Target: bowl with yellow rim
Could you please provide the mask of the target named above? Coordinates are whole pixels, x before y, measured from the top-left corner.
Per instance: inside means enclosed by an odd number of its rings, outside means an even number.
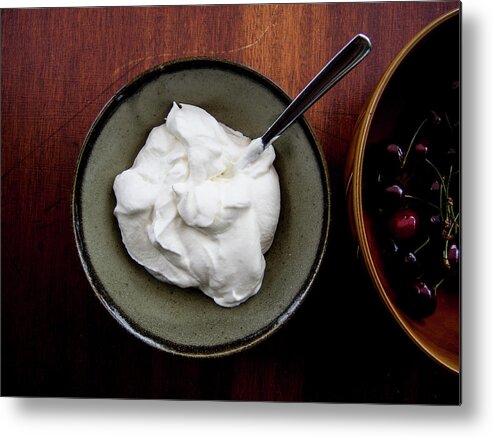
[[[455,255],[459,256],[460,238],[460,90],[460,9],[441,16],[423,29],[401,50],[384,73],[358,120],[347,163],[346,178],[349,215],[359,254],[381,299],[398,324],[421,349],[440,364],[454,372],[460,372],[460,259],[448,259],[452,248],[457,249]],[[425,286],[433,300],[432,310],[422,313],[410,311],[409,289],[422,293],[421,286]],[[413,194],[412,190],[431,190],[436,187],[436,202]],[[400,269],[410,252],[420,261],[403,274]],[[449,129],[450,137],[456,139],[454,145],[439,135],[440,129]],[[435,235],[430,229],[434,218],[441,227]],[[455,115],[453,121],[442,108],[451,106]],[[454,159],[449,171],[440,171],[442,164],[446,168]],[[454,262],[454,274],[450,274],[450,264]],[[433,278],[433,285],[427,285],[428,278]],[[434,106],[441,109],[437,112],[431,110]],[[432,185],[435,177],[440,184]],[[440,165],[434,163],[438,158]]]

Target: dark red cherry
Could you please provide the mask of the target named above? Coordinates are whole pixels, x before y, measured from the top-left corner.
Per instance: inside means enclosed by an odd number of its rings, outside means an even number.
[[[447,271],[451,273],[455,273],[459,264],[460,258],[460,252],[458,247],[457,244],[453,243],[449,245],[446,255],[446,257],[443,261],[444,266]]]
[[[428,153],[428,148],[425,144],[421,143],[417,143],[415,147],[415,152],[417,156],[422,157],[426,157]]]
[[[385,257],[391,258],[391,259],[396,257],[399,253],[399,247],[396,243],[396,242],[391,239],[390,239],[383,241],[382,248],[382,252]]]
[[[441,190],[440,192],[441,184],[438,180],[435,180],[430,184],[429,189],[429,199],[430,201],[438,206],[440,200]]]
[[[392,143],[387,146],[387,153],[390,155],[396,156],[400,158],[403,158],[403,152],[401,148],[401,147],[396,144]]]
[[[400,206],[401,203],[404,196],[404,191],[398,184],[394,184],[386,187],[383,192],[383,207],[393,210]]]
[[[409,278],[415,279],[421,275],[421,266],[414,252],[409,252],[404,255],[402,265],[402,272]]]
[[[458,166],[459,157],[458,152],[454,147],[449,147],[446,152],[446,157],[445,155],[444,163],[449,167],[451,164],[454,168]]]
[[[441,224],[441,220],[440,215],[436,214],[430,217],[430,224],[434,226],[439,226]]]
[[[434,180],[430,186],[430,191],[435,192],[437,192],[440,188],[440,182],[436,180],[435,181]]]
[[[386,149],[387,159],[387,161],[388,165],[394,168],[401,168],[404,156],[404,154],[401,148],[401,147],[396,144],[389,144]]]
[[[401,209],[395,212],[391,217],[389,221],[389,231],[392,236],[395,240],[402,241],[407,240],[415,236],[417,232],[418,222],[418,216],[416,212],[409,208]]]
[[[432,110],[431,110],[428,117],[429,121],[434,125],[438,125],[442,122],[442,118],[441,117],[436,111]]]
[[[417,259],[414,253],[412,252],[410,252],[406,254],[404,258],[404,262],[409,264],[413,264],[417,262]]]
[[[432,236],[441,236],[442,231],[443,227],[443,224],[439,214],[434,214],[429,217],[428,228]]]
[[[398,185],[394,184],[387,187],[385,190],[386,195],[394,199],[401,199],[403,196],[403,189]]]
[[[403,308],[412,318],[424,318],[433,314],[436,308],[437,301],[436,300],[436,291],[428,286],[424,281],[417,280],[409,286],[405,288],[400,296],[400,301]]]
[[[460,252],[458,247],[454,242],[453,244],[449,246],[447,256],[450,262],[453,263],[457,264],[459,262],[460,256]]]

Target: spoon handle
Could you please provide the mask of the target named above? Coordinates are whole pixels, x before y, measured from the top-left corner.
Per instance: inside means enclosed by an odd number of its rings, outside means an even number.
[[[343,77],[357,65],[360,61],[364,59],[371,49],[371,43],[368,37],[362,34],[358,34],[329,61],[325,66],[307,85],[281,114],[278,118],[268,129],[261,138],[264,149],[274,141],[301,115],[307,110]]]

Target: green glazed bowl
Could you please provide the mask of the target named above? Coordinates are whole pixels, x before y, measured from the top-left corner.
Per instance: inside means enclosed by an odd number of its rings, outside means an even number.
[[[77,248],[86,275],[99,300],[123,327],[148,344],[171,353],[197,357],[221,356],[240,351],[261,341],[281,327],[292,315],[306,297],[320,268],[327,241],[329,220],[329,191],[327,171],[322,152],[307,122],[303,118],[287,130],[275,144],[277,157],[274,164],[280,178],[281,196],[281,214],[274,241],[266,256],[267,265],[262,286],[257,295],[235,308],[221,308],[197,289],[183,289],[158,281],[129,257],[122,242],[119,228],[113,213],[116,202],[112,187],[115,176],[130,167],[153,127],[162,124],[174,101],[200,106],[224,124],[252,138],[260,136],[290,102],[289,97],[273,82],[249,68],[227,61],[208,58],[193,58],[162,64],[142,74],[119,91],[105,106],[88,132],[78,161],[73,194],[73,223]]]

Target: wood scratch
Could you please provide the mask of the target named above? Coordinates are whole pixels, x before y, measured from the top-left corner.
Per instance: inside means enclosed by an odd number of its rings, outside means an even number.
[[[258,37],[256,37],[254,41],[246,45],[221,52],[224,53],[229,53],[236,52],[248,49],[258,44],[265,36],[271,29],[273,27],[277,24],[277,17],[278,13],[277,12],[279,8],[279,4],[277,4],[270,17],[269,23],[266,27],[261,33]]]
[[[64,128],[72,122],[84,111],[127,75],[136,69],[138,66],[151,60],[172,58],[179,55],[186,57],[199,56],[205,53],[199,50],[195,50],[180,54],[173,52],[163,53],[159,55],[152,55],[132,60],[123,66],[119,66],[114,70],[113,75],[114,80],[99,93],[85,104],[66,121],[53,131],[32,149],[16,161],[16,163],[4,171],[1,177],[5,180],[15,169],[19,168],[22,163],[32,155],[42,149],[44,145]],[[271,14],[267,25],[253,41],[242,46],[230,49],[213,51],[207,54],[212,57],[230,53],[235,53],[252,48],[261,42],[267,34],[277,23],[278,11],[280,4],[277,4]]]
[[[4,171],[1,176],[4,182],[14,170],[20,167],[23,162],[35,153],[43,149],[46,143],[73,121],[77,119],[85,110],[104,95],[115,86],[118,82],[122,80],[124,75],[122,75],[114,80],[100,92],[86,103],[56,129],[49,134],[40,142],[23,156],[18,159],[12,166]],[[132,67],[125,73],[128,73],[136,67],[137,64]]]
[[[231,53],[235,53],[249,49],[257,45],[264,39],[266,35],[277,23],[278,10],[280,5],[276,4],[274,9],[270,17],[268,25],[262,30],[258,36],[255,36],[253,41],[242,46],[229,49],[218,50],[207,53],[207,55],[213,57]],[[155,55],[151,55],[132,60],[125,65],[116,68],[113,75],[121,75],[123,69],[133,68],[142,63],[156,59],[161,60],[178,56],[189,57],[204,55],[204,50],[190,50],[184,53],[168,52]]]

